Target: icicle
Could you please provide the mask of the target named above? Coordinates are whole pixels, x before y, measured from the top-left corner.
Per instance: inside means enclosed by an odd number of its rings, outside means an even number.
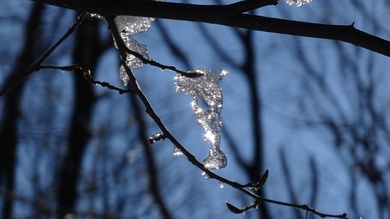
[[[214,74],[208,69],[195,69],[191,72],[201,73],[203,76],[195,78],[186,77],[178,74],[175,78],[176,80],[176,92],[184,92],[193,96],[193,100],[191,103],[191,107],[196,114],[198,123],[203,127],[205,133],[204,138],[212,143],[209,151],[209,155],[203,162],[206,169],[219,169],[224,168],[227,164],[227,159],[225,153],[220,149],[222,121],[220,115],[223,105],[223,100],[222,89],[216,84],[227,74],[227,70],[222,70],[220,74]],[[198,103],[198,98],[203,100],[207,104],[208,108],[203,110]]]

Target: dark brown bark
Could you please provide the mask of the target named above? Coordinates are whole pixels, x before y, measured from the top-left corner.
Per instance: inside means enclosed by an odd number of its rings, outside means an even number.
[[[84,0],[75,1],[49,0],[35,0],[35,2],[44,3],[83,12],[97,13],[103,15],[128,15],[150,17],[189,21],[210,23],[253,30],[307,37],[336,40],[346,42],[382,54],[386,56],[390,56],[390,41],[385,40],[358,30],[353,25],[333,25],[304,22],[273,18],[246,14],[242,14],[242,10],[236,10],[230,5],[213,5],[209,6],[205,5],[197,5],[152,1],[140,1],[138,2],[122,0],[113,1],[99,0],[94,1]],[[267,1],[267,6],[277,1]]]

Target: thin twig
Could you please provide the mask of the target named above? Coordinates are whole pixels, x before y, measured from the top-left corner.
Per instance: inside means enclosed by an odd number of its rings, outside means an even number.
[[[39,66],[50,56],[52,52],[68,38],[71,34],[75,32],[75,31],[78,27],[84,20],[85,15],[86,13],[84,12],[79,15],[77,20],[68,30],[46,53],[44,53],[43,56],[30,68],[19,78],[14,82],[10,84],[0,93],[0,97],[6,94],[11,90],[22,82],[26,80],[30,75],[39,69]]]
[[[80,64],[76,64],[74,65],[64,66],[44,65],[37,67],[37,70],[46,69],[50,69],[66,71],[74,71],[79,70],[83,72],[83,75],[87,82],[94,85],[100,85],[100,86],[108,88],[108,89],[118,91],[119,94],[129,93],[133,93],[132,89],[125,90],[112,85],[110,83],[106,82],[99,81],[94,79],[91,74],[90,69],[85,66],[79,65]]]
[[[148,58],[146,58],[142,55],[141,54],[131,50],[126,46],[123,48],[126,52],[132,55],[141,60],[144,64],[148,64],[159,68],[163,70],[167,69],[177,73],[181,75],[186,77],[193,78],[199,77],[203,75],[204,74],[190,71],[185,71],[177,69],[175,66],[171,66],[165,65]]]

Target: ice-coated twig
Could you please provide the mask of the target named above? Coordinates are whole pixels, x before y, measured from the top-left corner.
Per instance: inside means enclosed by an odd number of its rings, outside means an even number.
[[[197,72],[191,71],[185,71],[177,69],[175,66],[169,65],[165,65],[156,61],[152,59],[143,57],[142,55],[136,52],[131,50],[128,48],[124,48],[125,51],[130,54],[136,57],[141,60],[144,64],[148,64],[152,66],[157,67],[163,70],[167,69],[186,77],[193,78],[199,77],[203,75],[202,74]]]
[[[131,37],[133,35],[141,32],[145,32],[149,29],[154,18],[145,17],[129,16],[116,16],[115,19],[115,23],[117,27],[120,32],[121,39],[129,50],[139,54],[139,56],[134,56],[134,54],[130,53],[127,54],[124,64],[126,64],[131,70],[138,69],[142,67],[143,61],[139,58],[141,57],[144,59],[149,59],[147,52],[147,47],[144,45],[139,43]],[[127,74],[123,65],[119,69],[120,74],[120,78],[123,82],[124,86],[128,86],[129,78]]]
[[[222,70],[220,74],[214,74],[208,69],[195,69],[190,72],[201,73],[202,77],[192,78],[186,77],[178,74],[175,78],[176,82],[176,92],[183,92],[193,96],[193,100],[190,105],[197,116],[198,123],[203,127],[205,135],[204,134],[205,140],[211,141],[211,147],[209,151],[209,156],[204,161],[204,166],[208,169],[219,169],[224,168],[227,164],[227,159],[225,153],[220,149],[221,137],[221,132],[222,122],[220,114],[223,106],[223,98],[222,89],[218,86],[218,82],[227,74],[227,70]],[[205,102],[208,108],[203,110],[198,103],[199,99]]]
[[[251,197],[257,201],[270,203],[278,205],[301,209],[322,217],[324,218],[328,217],[335,218],[347,218],[345,213],[339,215],[322,213],[311,207],[307,205],[300,205],[291,203],[283,202],[265,198],[257,195],[241,184],[227,179],[213,172],[208,169],[200,162],[177,140],[167,128],[156,113],[145,95],[139,86],[134,86],[134,92],[140,99],[144,105],[146,109],[146,111],[160,129],[166,138],[170,140],[184,155],[188,160],[188,161],[208,175],[209,179],[213,179],[217,180],[238,190]],[[123,61],[126,56],[125,48],[124,43],[120,41],[120,35],[116,27],[113,18],[106,18],[110,29],[115,39],[118,43],[118,49]],[[138,84],[136,79],[134,75],[131,70],[127,67],[124,68],[129,76],[131,83]]]
[[[150,58],[147,53],[147,47],[144,45],[139,43],[131,37],[133,35],[141,32],[145,32],[149,29],[154,18],[148,17],[126,16],[116,16],[114,20],[117,28],[119,29],[121,39],[124,43],[126,45],[125,50],[127,54],[125,64],[132,70],[141,68],[143,64],[148,64],[157,67],[161,69],[167,69],[175,72],[184,76],[191,77],[199,77],[202,75],[195,73],[191,72],[191,73],[177,69],[175,66],[170,66],[159,63]],[[124,86],[128,86],[129,78],[127,74],[123,65],[121,65],[119,70],[119,74],[120,78],[124,84]],[[100,19],[105,20],[105,18],[98,14],[89,14],[93,17]],[[117,47],[116,42],[115,45]]]
[[[173,66],[167,66],[154,61],[148,56],[147,51],[147,47],[144,45],[139,43],[131,37],[133,35],[141,32],[145,32],[149,29],[154,18],[147,17],[127,16],[118,16],[114,18],[117,27],[120,32],[121,39],[122,39],[126,46],[126,51],[127,55],[125,63],[131,70],[142,68],[142,64],[149,64],[158,67],[162,69],[168,69],[173,71],[184,76],[191,77],[199,77],[201,74],[191,74],[177,69]],[[126,87],[130,79],[127,74],[123,65],[121,65],[119,70],[120,74],[120,78],[123,82]]]

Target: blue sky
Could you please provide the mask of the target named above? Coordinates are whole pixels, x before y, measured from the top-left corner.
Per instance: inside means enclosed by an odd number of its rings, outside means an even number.
[[[280,157],[280,150],[284,150],[292,177],[290,181],[298,195],[298,204],[309,204],[312,182],[310,158],[314,159],[318,169],[318,192],[314,207],[323,212],[338,214],[346,212],[352,217],[379,218],[373,196],[373,188],[362,174],[356,169],[356,198],[359,212],[355,212],[349,201],[351,185],[350,174],[353,166],[348,149],[336,149],[333,145],[333,138],[327,130],[318,125],[326,115],[338,121],[338,113],[330,100],[312,82],[308,86],[310,69],[324,77],[326,86],[335,96],[347,118],[342,118],[349,122],[363,120],[358,112],[360,96],[356,94],[353,81],[356,74],[363,79],[372,74],[376,83],[374,104],[384,115],[385,122],[389,122],[387,114],[389,99],[387,88],[390,79],[387,70],[390,64],[387,57],[344,43],[338,45],[332,41],[297,37],[270,33],[256,32],[253,37],[256,57],[256,69],[261,100],[264,137],[264,167],[270,169],[270,177],[265,186],[266,197],[282,201],[291,201],[287,188],[286,176],[283,172]],[[120,165],[121,159],[128,165],[119,171],[123,181],[119,189],[110,189],[111,205],[115,205],[114,200],[121,195],[127,197],[128,213],[136,210],[135,215],[142,215],[146,218],[159,218],[157,208],[148,208],[154,204],[151,196],[140,196],[146,189],[145,163],[139,141],[133,136],[134,120],[128,97],[96,86],[96,93],[102,97],[95,106],[92,128],[94,135],[88,146],[80,189],[84,189],[89,175],[96,174],[101,181],[117,179],[112,169]],[[220,83],[224,93],[224,106],[222,114],[225,129],[231,133],[233,138],[240,146],[238,150],[246,159],[250,159],[253,140],[251,133],[250,98],[247,81],[240,70],[233,65],[243,61],[243,48],[230,27],[206,24],[206,28],[234,63],[225,62],[207,42],[195,23],[179,21],[162,20],[162,23],[181,50],[186,54],[192,68],[208,68],[216,73],[225,68],[229,73]],[[255,218],[255,214],[249,211],[245,216],[232,214],[226,209],[225,200],[242,207],[252,201],[225,185],[223,189],[219,189],[219,182],[202,178],[201,171],[192,166],[184,157],[172,157],[173,148],[171,142],[163,141],[152,145],[160,172],[163,196],[178,218],[184,215],[194,218]],[[46,131],[52,140],[59,143],[58,147],[62,149],[61,132],[71,110],[73,90],[70,73],[50,73],[34,73],[26,86],[22,109],[25,113],[32,108],[39,111],[47,97],[53,98],[44,109],[51,107],[56,113],[50,124],[54,127],[50,132],[41,122],[42,115],[26,115],[21,123],[37,129],[20,132],[30,135],[25,142],[21,142],[18,156],[21,161],[18,167],[18,191],[21,196],[31,197],[31,185],[27,174],[32,163],[37,160],[43,182],[53,180],[53,176],[44,174],[58,148],[52,143],[42,152],[38,150],[42,133]],[[148,66],[134,72],[157,113],[180,142],[201,161],[208,155],[209,143],[203,140],[203,130],[196,122],[196,118],[190,107],[191,97],[183,93],[175,94],[174,73]],[[313,22],[348,25],[354,22],[356,28],[390,40],[390,28],[386,23],[390,19],[389,6],[385,0],[372,2],[362,1],[314,1],[299,8],[289,6],[282,1],[277,5],[258,9],[257,13],[261,15]],[[29,2],[18,0],[18,4],[2,3],[13,10],[4,11],[5,16],[20,18],[11,22],[0,22],[1,40],[15,46],[1,45],[0,52],[8,52],[10,56],[2,56],[2,63],[11,63],[17,52],[22,38],[22,26],[26,19]],[[148,54],[154,60],[186,70],[185,65],[170,52],[154,23],[149,31],[134,36],[139,42],[148,46]],[[120,86],[118,56],[117,50],[111,48],[105,53],[95,74],[96,78]],[[228,156],[228,167],[216,172],[234,181],[248,183],[247,176],[243,173],[222,136],[222,148]],[[374,155],[379,166],[385,169],[388,162],[388,143],[378,135],[381,151]],[[60,30],[52,34],[54,40],[72,24],[72,12],[63,12]],[[270,205],[274,218],[287,218],[294,210],[279,206]],[[51,62],[69,64],[69,57],[59,55],[69,53],[70,49],[65,45]],[[82,212],[93,204],[87,196],[81,196],[79,208]],[[149,133],[154,134],[160,130],[148,119]],[[1,79],[9,70],[9,66],[4,64],[0,69]],[[20,204],[16,215],[28,215],[28,210],[23,212]],[[56,93],[52,96],[44,93],[48,87]],[[96,199],[95,210],[102,208],[101,203]],[[384,177],[389,183],[389,172],[384,170]],[[49,28],[53,21],[48,18],[45,28]],[[350,58],[353,63],[349,66],[343,56]],[[102,34],[108,34],[102,21]],[[143,207],[130,207],[137,201]],[[303,50],[303,58],[298,55],[298,49]],[[47,10],[47,14],[58,12],[54,10]],[[62,154],[60,149],[55,154]]]

